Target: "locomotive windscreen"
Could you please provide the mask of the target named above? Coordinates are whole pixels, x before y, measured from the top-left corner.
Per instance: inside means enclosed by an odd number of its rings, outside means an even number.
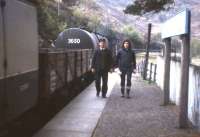
[[[94,37],[87,31],[77,28],[72,28],[68,29],[60,33],[57,38],[55,42],[55,47],[58,48],[76,49],[91,49],[95,48],[98,40]]]

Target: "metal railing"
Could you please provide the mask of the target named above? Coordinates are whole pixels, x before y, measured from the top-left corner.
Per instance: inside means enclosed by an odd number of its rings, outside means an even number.
[[[156,82],[157,68],[157,64],[151,63],[147,65],[149,66],[148,67],[146,71],[148,71],[146,73],[147,75],[146,80],[150,81],[149,82],[149,83],[154,82]],[[137,73],[138,71],[141,75],[142,77],[144,73],[144,69],[145,61],[143,60],[137,64]]]

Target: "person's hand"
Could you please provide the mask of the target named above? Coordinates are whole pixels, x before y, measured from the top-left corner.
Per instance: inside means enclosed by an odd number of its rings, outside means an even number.
[[[93,68],[91,68],[91,72],[94,73],[95,71],[95,69]]]
[[[134,69],[133,71],[134,75],[136,73],[136,69]]]

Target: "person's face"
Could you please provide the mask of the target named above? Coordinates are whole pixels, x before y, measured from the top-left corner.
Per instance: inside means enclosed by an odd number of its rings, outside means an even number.
[[[105,42],[101,41],[99,44],[100,48],[106,48],[106,46]]]
[[[129,43],[127,42],[124,43],[124,48],[128,49],[129,47]]]

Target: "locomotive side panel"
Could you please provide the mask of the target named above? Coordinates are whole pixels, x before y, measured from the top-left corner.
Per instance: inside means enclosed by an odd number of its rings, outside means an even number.
[[[6,4],[4,10],[4,15],[3,13],[5,25],[3,26],[5,29],[5,46],[4,53],[6,60],[7,64],[6,71],[6,75],[3,79],[5,86],[4,84],[5,89],[4,90],[5,94],[4,99],[6,106],[4,111],[5,115],[5,122],[9,121],[20,115],[32,107],[37,103],[38,91],[38,60],[38,44],[37,21],[37,13],[35,8],[29,5],[19,1],[15,0],[5,0]]]
[[[3,20],[2,9],[0,9],[0,31],[1,29],[0,34],[0,122],[1,120],[3,124],[4,118],[4,113],[3,115],[4,109],[4,97],[5,99],[4,95],[5,97],[4,91],[5,93],[4,87],[5,89],[3,80],[4,74],[4,70],[5,72],[4,65],[4,48],[3,33]],[[1,125],[1,121],[0,123]]]

